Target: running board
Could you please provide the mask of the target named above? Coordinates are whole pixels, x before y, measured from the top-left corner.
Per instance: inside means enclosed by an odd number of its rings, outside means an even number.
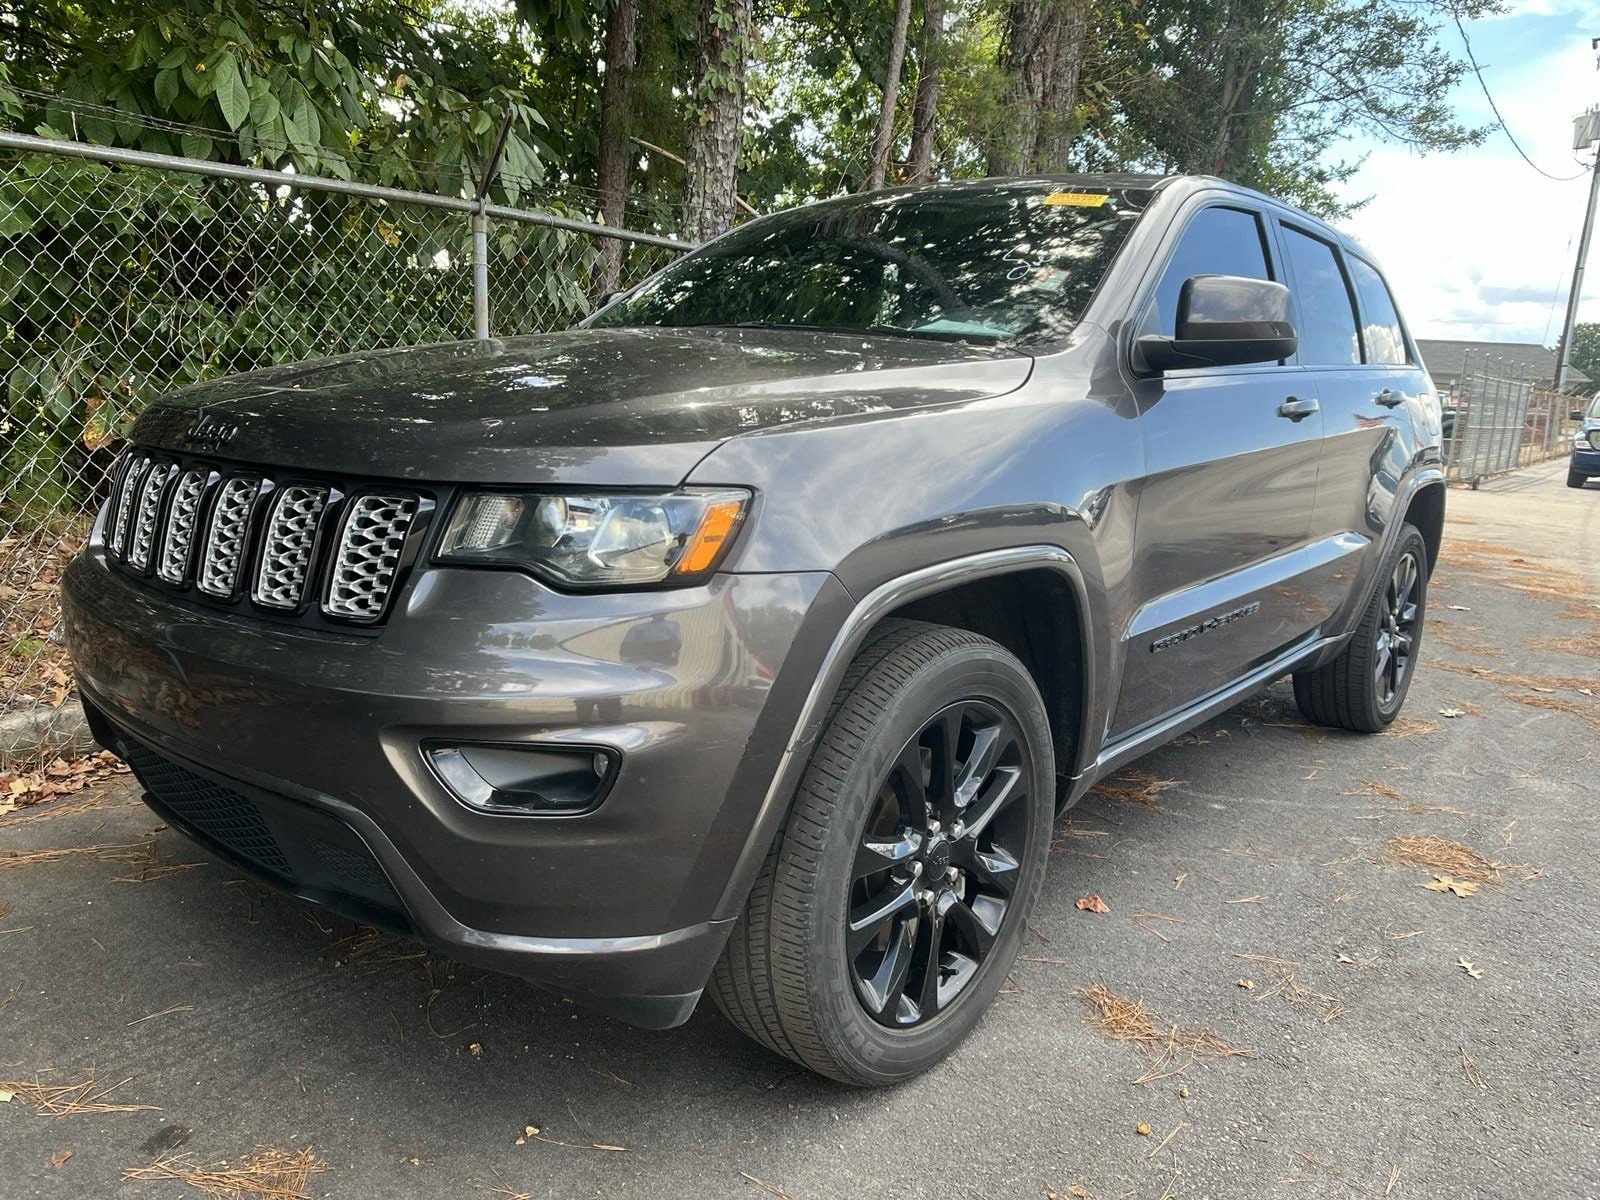
[[[1223,712],[1293,670],[1296,665],[1344,639],[1340,637],[1322,637],[1298,646],[1208,697],[1104,748],[1096,759],[1075,781],[1068,803],[1075,803],[1094,783],[1160,745]]]

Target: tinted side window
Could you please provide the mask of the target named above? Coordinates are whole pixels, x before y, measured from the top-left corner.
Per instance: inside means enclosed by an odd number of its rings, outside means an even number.
[[[1404,337],[1395,305],[1384,281],[1377,271],[1360,258],[1346,257],[1358,295],[1364,319],[1362,331],[1367,362],[1385,364],[1406,364],[1408,358]]]
[[[1349,291],[1334,248],[1328,243],[1285,225],[1285,252],[1291,265],[1298,317],[1299,361],[1307,365],[1345,365],[1361,362],[1356,320]]]
[[[1223,274],[1271,280],[1260,218],[1240,209],[1213,207],[1204,209],[1194,216],[1186,227],[1156,287],[1155,292],[1140,324],[1140,333],[1174,336],[1178,297],[1183,283],[1191,276],[1202,274]]]

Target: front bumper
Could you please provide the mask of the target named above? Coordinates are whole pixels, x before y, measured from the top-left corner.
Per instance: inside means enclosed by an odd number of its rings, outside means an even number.
[[[727,910],[729,884],[808,687],[848,603],[848,593],[827,573],[719,577],[704,587],[671,592],[568,596],[512,571],[428,570],[414,576],[388,624],[375,638],[305,630],[190,606],[110,567],[95,543],[68,568],[63,584],[64,625],[91,721],[102,742],[135,762],[157,812],[229,860],[279,888],[360,919],[411,933],[454,957],[529,978],[640,1024],[664,1027],[688,1018],[737,912]],[[476,812],[457,800],[424,763],[419,746],[431,740],[610,746],[621,756],[614,784],[600,807],[579,817],[507,816]],[[239,852],[206,807],[185,810],[150,776],[176,767],[180,799],[208,785],[239,797],[284,848],[282,861]],[[638,663],[629,630],[652,623],[651,662]],[[661,654],[663,621],[677,633],[676,654]],[[360,864],[363,849],[379,869],[369,879]]]
[[[1572,452],[1570,460],[1570,470],[1589,476],[1600,476],[1600,450],[1579,447],[1575,446]]]

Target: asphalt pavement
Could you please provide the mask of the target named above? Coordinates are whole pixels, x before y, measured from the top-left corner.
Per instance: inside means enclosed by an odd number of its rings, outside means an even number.
[[[267,1148],[314,1152],[313,1197],[405,1197],[859,1197],[1540,1197],[1600,1197],[1600,935],[1600,821],[1592,795],[1600,704],[1600,486],[1570,492],[1560,462],[1450,494],[1446,557],[1433,581],[1428,631],[1402,727],[1383,737],[1344,735],[1304,725],[1285,683],[1159,751],[1061,820],[1034,931],[998,1004],[963,1049],[921,1080],[888,1092],[853,1091],[814,1077],[744,1041],[706,1003],[684,1029],[636,1031],[514,980],[463,967],[268,894],[161,827],[125,779],[1,819],[0,1080],[119,1085],[103,1102],[148,1109],[46,1116],[22,1092],[0,1106],[0,1197],[199,1197],[182,1182],[122,1178],[166,1153],[213,1165]],[[1082,993],[1097,984],[1144,1009],[1170,1045],[1111,1038]],[[1476,875],[1395,860],[1427,835],[1462,844],[1498,866]]]

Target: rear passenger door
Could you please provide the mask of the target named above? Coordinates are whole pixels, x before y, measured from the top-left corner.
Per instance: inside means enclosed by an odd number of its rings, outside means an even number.
[[[1346,625],[1347,605],[1365,593],[1364,581],[1371,577],[1413,445],[1411,406],[1423,403],[1427,387],[1425,374],[1412,363],[1409,347],[1387,287],[1375,267],[1318,232],[1285,219],[1280,222],[1281,239],[1295,305],[1301,362],[1314,382],[1324,416],[1324,447],[1307,551],[1311,561],[1306,583],[1317,604],[1318,620],[1336,631]]]
[[[1291,362],[1177,370],[1134,380],[1147,465],[1140,492],[1132,576],[1137,604],[1123,633],[1123,684],[1109,736],[1125,736],[1233,682],[1277,655],[1306,632],[1305,603],[1297,591],[1314,503],[1322,427],[1304,372]],[[1240,197],[1227,196],[1185,213],[1152,287],[1133,306],[1134,334],[1173,334],[1178,296],[1185,279],[1201,273],[1284,280],[1264,214]]]

